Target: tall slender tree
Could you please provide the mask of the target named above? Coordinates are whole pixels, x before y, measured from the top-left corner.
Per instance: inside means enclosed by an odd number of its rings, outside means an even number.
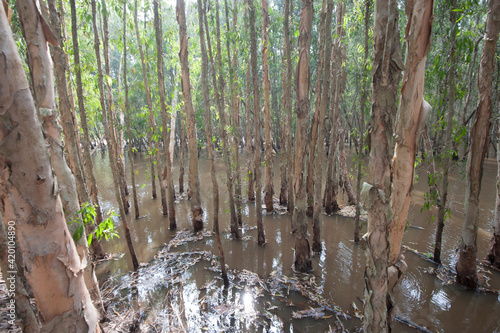
[[[489,144],[489,132],[492,113],[493,81],[495,73],[495,62],[496,50],[500,29],[500,0],[489,0],[488,5],[488,11],[485,25],[486,29],[478,77],[479,102],[476,111],[476,118],[471,131],[471,140],[470,149],[467,161],[465,213],[458,260],[456,264],[457,276],[457,282],[468,288],[476,288],[478,284],[477,267],[476,261],[477,255],[477,235],[479,211],[479,200],[484,161]]]
[[[309,112],[309,90],[310,78],[309,67],[310,47],[312,34],[313,12],[312,0],[301,0],[302,6],[298,40],[299,56],[296,73],[295,82],[297,102],[296,113],[297,113],[296,128],[295,151],[294,169],[295,175],[294,179],[295,205],[292,220],[292,227],[295,233],[295,258],[294,265],[296,270],[302,272],[310,271],[312,268],[310,248],[306,216],[306,197],[304,172],[305,149],[307,137],[307,116]]]
[[[188,125],[189,164],[189,185],[191,193],[191,209],[194,232],[199,231],[203,229],[203,210],[201,204],[199,188],[198,164],[195,113],[191,93],[189,64],[188,59],[188,40],[184,0],[177,0],[176,13],[179,26],[179,34],[180,48],[179,57],[181,64],[181,71],[182,89]]]
[[[105,131],[106,141],[109,142],[109,155],[115,193],[115,198],[119,207],[119,212],[122,223],[129,252],[131,257],[133,268],[135,270],[139,269],[139,265],[131,237],[130,231],[119,187],[119,174],[117,168],[117,163],[115,159],[115,153],[111,138],[110,129],[108,122],[109,119],[108,114],[107,105],[105,101],[104,78],[102,67],[100,51],[100,43],[97,26],[97,17],[96,0],[91,0],[92,12],[92,16],[94,35],[94,47],[96,58],[98,73],[98,82],[100,97],[100,104],[102,111],[103,124]]]
[[[219,230],[219,194],[218,183],[215,170],[212,142],[212,131],[210,109],[210,103],[208,93],[208,59],[206,49],[204,33],[204,22],[203,18],[206,14],[206,3],[202,6],[202,0],[197,0],[198,8],[200,46],[202,58],[202,77],[201,75],[202,85],[203,103],[205,111],[204,116],[206,129],[205,130],[208,152],[210,163],[210,171],[212,183],[213,197],[213,215],[214,231],[219,252],[219,260],[221,267],[221,271],[225,286],[229,286],[224,256]]]
[[[260,165],[261,161],[261,153],[260,130],[261,125],[260,118],[260,92],[258,84],[257,55],[257,43],[255,27],[256,16],[253,0],[248,0],[250,28],[250,44],[252,76],[254,104],[254,133],[255,147],[253,168],[255,175],[256,211],[256,221],[258,232],[258,245],[264,245],[266,241],[262,215],[262,197],[261,174],[261,169]]]
[[[170,137],[168,131],[168,123],[165,93],[165,86],[163,70],[163,60],[162,23],[159,11],[159,1],[154,0],[154,21],[156,42],[157,58],[157,64],[158,86],[160,98],[162,126],[163,127],[162,132],[163,145],[165,150],[165,159],[166,161],[165,166],[164,179],[166,184],[161,183],[161,187],[167,186],[168,194],[164,200],[167,200],[169,221],[169,228],[172,230],[176,229],[176,222],[174,202],[175,198],[175,191],[173,185],[171,170],[170,151]]]
[[[92,199],[92,202],[95,207],[96,215],[95,223],[98,225],[103,221],[98,194],[98,190],[93,170],[93,164],[90,152],[90,142],[86,111],[83,92],[83,86],[81,74],[81,69],[79,48],[78,35],[78,25],[76,15],[76,7],[75,0],[70,0],[71,15],[72,37],[73,51],[75,71],[75,76],[77,88],[78,106],[80,117],[81,125],[83,132],[83,151],[85,171],[85,176],[87,180],[88,190]],[[99,241],[93,240],[91,247],[92,253],[95,259],[100,259],[104,257],[105,253]]]
[[[368,141],[370,149],[370,154],[367,179],[361,196],[368,214],[368,231],[363,237],[366,255],[368,259],[364,274],[365,283],[364,298],[364,314],[363,327],[366,332],[385,332],[390,330],[392,305],[388,301],[388,263],[389,253],[388,232],[392,214],[390,202],[391,192],[391,164],[393,137],[393,121],[397,111],[398,87],[403,66],[398,23],[399,17],[397,2],[389,0],[375,0],[374,28],[373,33],[374,38],[371,116],[369,122]]]
[[[262,55],[263,82],[264,102],[265,150],[265,168],[266,172],[265,175],[264,200],[267,212],[273,211],[273,197],[274,191],[272,179],[273,175],[272,170],[272,158],[271,125],[270,94],[269,62],[269,55],[268,51],[269,43],[269,9],[267,0],[261,0],[262,18],[262,47],[261,51]]]

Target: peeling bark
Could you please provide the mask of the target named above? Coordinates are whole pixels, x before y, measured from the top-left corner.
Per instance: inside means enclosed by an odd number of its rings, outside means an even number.
[[[500,0],[490,0],[488,4],[488,11],[485,26],[486,30],[478,77],[479,102],[476,111],[476,118],[471,131],[471,142],[466,171],[467,179],[464,222],[458,260],[456,265],[457,275],[457,282],[468,288],[477,288],[478,282],[476,265],[477,251],[477,235],[479,211],[479,200],[484,161],[489,143],[489,132],[492,114],[493,81],[495,74],[495,65],[496,49],[500,28]]]
[[[98,313],[92,302],[84,281],[83,272],[85,265],[80,259],[67,227],[60,198],[58,185],[52,170],[49,153],[37,119],[35,106],[17,49],[2,5],[0,8],[0,30],[4,32],[0,37],[0,51],[3,55],[2,69],[0,75],[2,86],[0,90],[0,166],[0,198],[2,202],[1,210],[5,221],[15,221],[16,231],[26,270],[26,276],[33,290],[39,311],[43,319],[42,325],[45,330],[52,328],[56,331],[73,332],[81,331],[92,332],[100,332],[98,324]]]
[[[313,13],[312,0],[302,0],[301,21],[300,21],[298,45],[299,49],[299,60],[297,66],[295,81],[297,104],[297,113],[294,169],[295,175],[294,179],[295,205],[292,220],[292,228],[295,234],[295,258],[294,265],[296,270],[300,272],[306,272],[312,270],[311,256],[308,235],[306,215],[306,197],[304,173],[305,151],[307,136],[307,116],[309,112],[309,87],[310,83],[309,62]]]

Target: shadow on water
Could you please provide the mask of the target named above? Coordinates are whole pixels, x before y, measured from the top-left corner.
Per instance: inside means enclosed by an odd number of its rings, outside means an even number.
[[[137,320],[126,314],[140,313],[141,330],[153,332],[183,331],[196,332],[206,331],[263,332],[320,332],[345,330],[351,332],[360,328],[361,323],[354,308],[362,309],[365,258],[361,247],[353,242],[353,218],[337,216],[321,216],[322,253],[313,257],[313,273],[308,275],[294,274],[293,269],[294,236],[290,233],[291,219],[289,215],[276,213],[263,216],[267,242],[264,247],[258,246],[254,219],[255,203],[244,201],[243,208],[244,238],[237,241],[230,237],[224,167],[220,159],[216,160],[221,198],[220,219],[226,263],[230,271],[231,287],[224,292],[219,275],[215,239],[209,235],[195,242],[182,243],[166,252],[165,247],[181,230],[190,228],[190,214],[189,203],[185,196],[178,198],[176,205],[178,232],[168,231],[168,218],[161,216],[161,199],[151,199],[151,182],[146,159],[136,155],[135,160],[141,218],[136,221],[130,213],[129,222],[138,259],[144,263],[138,273],[129,274],[132,264],[127,252],[119,220],[115,222],[121,238],[104,243],[108,253],[126,253],[122,259],[106,261],[98,266],[99,279],[113,301],[110,306],[123,319],[119,325],[127,325]],[[496,295],[470,292],[454,285],[445,285],[433,275],[426,273],[427,269],[435,265],[406,250],[405,255],[409,268],[402,281],[396,295],[401,317],[433,331],[446,332],[500,332],[500,297]],[[433,252],[435,222],[430,222],[435,210],[421,212],[427,187],[425,170],[421,166],[417,173],[421,181],[415,183],[409,219],[411,227],[405,232],[404,244],[422,253]],[[451,171],[449,198],[452,218],[446,221],[442,255],[444,264],[455,266],[456,252],[461,236],[465,187],[460,164],[455,164]],[[491,236],[495,192],[496,162],[492,159],[487,159],[484,172],[478,239],[478,259],[485,256]],[[107,156],[97,154],[94,163],[103,207],[106,211],[115,206],[112,182]],[[205,230],[211,230],[211,185],[208,160],[201,158],[199,165],[202,204],[205,212]],[[492,289],[500,289],[500,273],[486,271]],[[279,190],[279,162],[276,158],[274,165],[274,192]],[[417,332],[404,324],[396,323],[393,332]],[[178,160],[174,160],[173,175],[178,193]],[[246,180],[243,176],[242,190],[246,190]],[[340,202],[345,203],[346,199],[341,195]],[[307,289],[301,291],[298,282]],[[114,322],[116,332],[120,326]]]

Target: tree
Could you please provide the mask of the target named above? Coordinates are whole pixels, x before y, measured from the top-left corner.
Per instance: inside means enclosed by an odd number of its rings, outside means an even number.
[[[222,276],[226,287],[229,285],[225,263],[224,254],[221,242],[219,230],[219,196],[218,183],[215,170],[212,142],[212,134],[210,110],[210,104],[208,94],[208,83],[207,79],[208,73],[208,62],[204,36],[203,22],[203,18],[206,14],[205,6],[202,6],[202,0],[197,0],[198,7],[199,27],[200,44],[202,59],[202,77],[201,75],[202,84],[203,104],[205,109],[204,116],[205,121],[207,146],[210,163],[210,171],[213,189],[213,215],[214,231],[219,252],[219,260],[221,267]]]
[[[0,145],[0,197],[3,203],[1,210],[5,221],[15,221],[16,232],[26,269],[26,277],[32,288],[42,320],[43,331],[80,332],[84,331],[100,332],[98,321],[98,313],[92,302],[84,281],[83,272],[84,266],[78,257],[76,248],[68,230],[55,177],[52,170],[49,153],[37,118],[36,109],[8,21],[4,6],[0,6],[0,49],[3,55],[4,67],[0,74],[0,81],[2,85],[0,92],[0,134],[3,139]]]
[[[182,90],[188,126],[189,166],[189,184],[191,195],[191,209],[194,232],[199,231],[203,229],[203,210],[201,206],[201,201],[199,189],[198,163],[197,156],[197,147],[196,130],[195,115],[191,93],[188,57],[188,41],[184,0],[177,0],[176,14],[179,27],[179,34],[180,48],[179,57],[181,64],[181,72]]]
[[[468,288],[476,288],[478,284],[476,264],[477,252],[477,235],[479,211],[479,197],[481,189],[481,183],[483,172],[483,166],[489,143],[489,131],[491,123],[493,90],[492,85],[495,73],[495,66],[496,48],[500,30],[500,0],[490,0],[488,4],[488,11],[486,21],[486,30],[478,77],[479,102],[476,111],[476,118],[471,131],[471,140],[466,172],[467,179],[466,186],[465,215],[458,259],[456,264],[457,276],[457,282]]]
[[[163,128],[162,132],[163,144],[165,151],[165,158],[166,162],[165,169],[165,178],[168,194],[164,200],[167,200],[169,221],[170,221],[169,226],[170,230],[176,229],[175,206],[174,208],[175,192],[171,172],[170,147],[170,137],[168,131],[168,127],[167,110],[165,98],[165,86],[163,70],[163,54],[162,31],[162,22],[159,13],[159,5],[158,1],[154,1],[154,20],[156,41],[157,57],[157,64],[158,86],[160,98],[162,126]],[[163,189],[165,185],[162,182],[161,186]]]
[[[119,174],[117,168],[117,163],[115,159],[115,154],[113,141],[111,138],[111,129],[108,124],[109,116],[105,100],[104,85],[104,76],[102,71],[102,67],[100,55],[100,43],[97,26],[97,12],[95,0],[91,0],[92,12],[92,16],[94,35],[94,48],[96,56],[98,73],[98,83],[100,95],[100,103],[102,111],[103,126],[105,131],[106,140],[109,144],[109,156],[115,192],[115,198],[119,207],[119,212],[122,223],[129,252],[130,253],[134,270],[138,269],[139,265],[131,237],[127,221],[127,218],[119,186]]]
[[[311,0],[302,0],[301,20],[300,23],[298,43],[299,53],[299,60],[297,66],[295,81],[297,104],[296,111],[297,109],[294,170],[295,174],[294,179],[295,205],[292,220],[292,227],[295,233],[295,269],[300,272],[306,272],[312,269],[306,217],[306,197],[304,173],[305,150],[307,137],[307,118],[309,111],[309,86],[310,82],[309,63],[309,52],[312,34],[313,8]]]
[[[388,0],[375,0],[374,32],[374,40],[372,95],[372,102],[368,142],[370,148],[367,181],[364,185],[361,196],[368,214],[368,229],[363,238],[367,260],[367,264],[364,274],[365,283],[364,298],[364,314],[363,327],[365,332],[382,332],[389,331],[392,315],[387,301],[388,283],[388,263],[389,253],[388,232],[392,214],[390,202],[391,194],[391,158],[393,139],[393,122],[397,109],[398,87],[403,67],[398,23],[399,13],[396,2]]]
[[[255,26],[255,8],[253,0],[248,0],[250,28],[250,34],[251,44],[250,48],[251,56],[251,65],[253,86],[254,104],[254,127],[255,131],[254,134],[255,146],[253,169],[255,176],[256,211],[256,221],[258,232],[258,245],[265,245],[265,235],[262,216],[262,199],[261,176],[261,170],[260,166],[261,156],[260,129],[261,124],[260,119],[260,92],[258,84],[257,63],[257,44]]]
[[[264,192],[264,200],[267,212],[273,211],[273,196],[274,192],[272,180],[273,173],[272,172],[272,153],[271,130],[270,92],[269,65],[269,55],[268,51],[269,43],[269,33],[268,29],[269,25],[269,10],[267,0],[261,0],[262,16],[262,51],[261,49],[262,57],[263,79],[264,105],[265,147],[265,164],[266,176]],[[260,151],[260,147],[256,148]],[[259,201],[256,202],[260,205]]]

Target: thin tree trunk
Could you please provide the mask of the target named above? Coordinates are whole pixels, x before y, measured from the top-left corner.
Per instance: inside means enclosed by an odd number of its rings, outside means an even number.
[[[197,0],[198,7],[199,27],[200,44],[202,59],[202,74],[201,78],[204,110],[205,128],[207,147],[210,163],[210,169],[213,191],[213,214],[214,231],[219,252],[219,260],[223,279],[225,287],[229,286],[224,256],[224,252],[222,247],[219,230],[219,194],[218,183],[215,170],[212,142],[212,134],[210,108],[210,103],[208,93],[208,62],[204,36],[203,21],[203,17],[205,14],[206,1],[202,8],[202,0]]]
[[[314,163],[316,156],[316,145],[318,137],[318,129],[320,118],[319,114],[320,110],[321,98],[323,90],[322,85],[324,54],[324,30],[326,15],[326,0],[323,0],[321,9],[319,29],[319,37],[318,42],[319,46],[318,65],[315,89],[315,109],[312,122],[309,141],[309,160],[307,170],[307,180],[306,184],[307,198],[307,216],[313,216],[314,196],[314,169],[315,171]]]
[[[170,118],[170,137],[169,141],[170,163],[172,168],[173,163],[173,159],[175,148],[175,144],[176,140],[175,139],[176,125],[178,110],[177,112],[178,96],[178,91],[176,81],[176,75],[174,75],[174,94],[171,109],[172,110]],[[175,196],[175,190],[174,192],[174,198]]]
[[[360,122],[358,144],[357,169],[357,174],[356,197],[360,198],[363,160],[364,141],[365,121],[364,117],[368,92],[367,91],[368,74],[367,70],[368,62],[368,39],[370,15],[371,0],[365,0],[365,15],[364,19],[365,23],[364,38],[364,55],[363,70],[361,79],[362,83],[362,89],[360,101]],[[359,243],[361,204],[359,199],[356,203],[354,234],[354,242]]]
[[[114,124],[116,120],[115,112],[114,109],[113,94],[110,80],[106,80],[107,113],[107,120],[109,128],[109,134],[106,138],[107,143],[110,148],[109,152],[114,154],[113,159],[115,163],[119,185],[119,189],[121,200],[123,204],[125,215],[129,213],[129,205],[125,190],[126,186],[124,170],[121,168],[122,164],[119,151],[119,145],[117,141],[117,135]],[[107,77],[111,78],[111,73],[109,57],[109,39],[108,16],[105,0],[102,0],[102,19],[103,49],[105,68],[105,73]]]
[[[321,237],[320,232],[320,218],[322,207],[321,197],[323,180],[323,173],[324,147],[326,126],[326,110],[328,105],[330,89],[330,63],[332,43],[332,33],[331,29],[333,6],[333,0],[328,0],[326,11],[326,18],[324,28],[325,30],[324,35],[325,42],[324,57],[326,60],[323,67],[324,77],[322,98],[321,100],[319,118],[320,119],[318,131],[317,150],[317,157],[315,162],[314,193],[313,226],[313,244],[312,248],[314,252],[318,253],[322,251]]]
[[[338,187],[337,164],[339,151],[338,146],[338,120],[340,116],[340,104],[343,98],[343,94],[345,89],[346,81],[345,58],[345,49],[342,43],[343,35],[344,37],[343,20],[345,11],[342,2],[337,2],[337,20],[335,47],[332,53],[331,94],[330,121],[331,125],[330,134],[330,144],[328,156],[327,173],[324,196],[323,200],[326,214],[331,215],[339,210],[339,206],[337,201]]]
[[[141,61],[143,76],[144,88],[146,96],[147,103],[149,111],[149,128],[148,132],[150,164],[152,188],[152,197],[154,200],[157,196],[156,189],[156,180],[154,166],[154,155],[156,155],[156,142],[154,138],[154,133],[156,129],[156,125],[154,121],[154,113],[152,104],[151,95],[147,74],[146,62],[144,54],[142,41],[140,37],[138,22],[137,16],[138,16],[137,0],[135,1],[134,19],[137,43],[139,50]],[[162,202],[163,214],[167,216],[168,212],[166,204],[162,196]],[[159,178],[161,177],[159,173],[158,175]],[[163,188],[162,186],[159,187]],[[160,180],[161,185],[161,179]]]
[[[262,214],[262,197],[261,174],[261,141],[260,128],[261,124],[260,117],[260,92],[258,84],[257,61],[257,44],[255,26],[256,17],[255,14],[255,7],[252,0],[248,0],[251,45],[250,49],[251,55],[251,61],[253,85],[254,105],[254,133],[255,145],[254,164],[256,200],[256,222],[258,231],[258,244],[263,246],[266,242]]]
[[[476,266],[477,250],[477,235],[479,211],[479,200],[483,170],[483,166],[489,143],[489,133],[493,102],[493,81],[495,73],[495,65],[496,49],[500,28],[500,0],[490,0],[488,4],[488,11],[485,25],[486,29],[478,77],[478,87],[479,95],[475,121],[471,131],[471,142],[466,171],[467,179],[465,210],[465,215],[458,259],[456,266],[457,274],[457,282],[468,288],[476,288],[478,284],[478,279]]]
[[[167,110],[165,96],[165,86],[163,68],[163,63],[162,22],[159,13],[159,5],[157,1],[154,1],[154,20],[156,41],[157,57],[157,64],[158,86],[160,98],[161,110],[161,115],[163,131],[162,135],[164,150],[165,148],[165,159],[166,161],[164,177],[168,191],[168,195],[165,195],[165,200],[167,200],[169,221],[169,226],[170,230],[176,230],[175,206],[174,208],[175,194],[171,172],[170,149],[170,144],[169,140]],[[164,184],[161,183],[164,193],[165,191]]]
[[[184,191],[184,171],[186,143],[186,118],[185,105],[182,106],[181,117],[181,126],[180,130],[181,134],[181,147],[180,157],[179,178],[179,192],[181,196]]]
[[[240,140],[239,135],[239,105],[238,88],[237,80],[238,82],[237,67],[237,47],[238,43],[233,42],[235,49],[232,59],[230,49],[231,33],[229,27],[229,23],[227,23],[226,26],[227,34],[226,41],[230,76],[231,94],[231,102],[232,108],[231,117],[231,124],[233,135],[232,137],[233,141],[233,166],[234,194],[235,212],[238,225],[242,225],[242,212],[241,203],[242,199],[240,170],[239,161],[239,144]],[[236,31],[237,27],[237,10],[238,0],[234,0],[233,5],[233,31]],[[226,22],[230,22],[229,21],[227,0],[225,0],[225,6]]]
[[[393,221],[390,227],[390,256],[389,260],[392,265],[396,264],[400,259],[400,250],[410,204],[412,187],[414,175],[414,165],[418,139],[420,132],[424,125],[427,114],[430,110],[430,105],[423,100],[423,93],[426,57],[430,47],[433,9],[433,0],[416,0],[411,3],[407,3],[406,11],[408,18],[408,23],[406,28],[407,54],[401,92],[401,98],[396,123],[396,145],[394,154],[393,175],[393,188],[391,200],[391,204],[393,211]]]
[[[105,130],[106,140],[109,144],[109,156],[114,186],[116,200],[119,207],[119,212],[125,235],[127,244],[131,257],[134,270],[138,270],[139,266],[132,241],[125,211],[122,199],[120,192],[117,165],[115,158],[115,148],[112,142],[108,121],[109,117],[107,107],[105,100],[103,76],[100,54],[100,44],[97,26],[97,13],[95,0],[91,0],[92,12],[92,17],[94,33],[94,47],[96,56],[98,73],[98,81],[100,96],[100,101],[102,112],[103,126]]]
[[[369,129],[368,145],[370,149],[370,156],[368,166],[367,181],[364,185],[361,197],[368,214],[368,231],[363,237],[367,262],[364,274],[365,285],[364,296],[364,313],[363,328],[365,332],[385,332],[390,331],[390,324],[395,315],[393,305],[388,294],[396,280],[391,282],[390,277],[397,278],[394,274],[394,266],[388,270],[389,248],[388,237],[389,225],[391,221],[391,163],[393,139],[393,121],[397,110],[398,88],[403,66],[398,23],[399,19],[398,3],[390,0],[375,0],[374,37],[372,103]]]
[[[0,93],[2,119],[0,121],[0,135],[3,139],[0,144],[0,197],[3,203],[1,210],[4,221],[15,221],[15,233],[18,239],[26,269],[26,277],[33,290],[38,309],[43,320],[43,329],[56,332],[79,331],[100,332],[98,321],[99,315],[92,302],[82,274],[74,274],[84,270],[68,229],[55,177],[52,170],[49,153],[37,117],[35,105],[6,15],[4,6],[0,6],[0,49],[3,56],[4,66],[0,76],[3,87]]]
[[[251,116],[252,112],[251,101],[253,96],[251,96],[250,81],[250,76],[252,63],[251,59],[252,55],[250,51],[248,54],[246,76],[246,141],[247,165],[248,191],[247,195],[249,201],[255,201],[254,176],[252,146],[252,135]],[[245,35],[248,36],[248,25],[247,6],[245,6]],[[253,99],[255,103],[255,98],[253,98]]]
[[[448,189],[448,179],[451,157],[452,142],[453,120],[455,109],[455,84],[456,48],[455,44],[457,32],[457,26],[456,22],[457,18],[456,6],[457,8],[456,0],[451,0],[450,7],[450,22],[452,29],[450,37],[450,55],[449,60],[450,68],[448,72],[448,80],[447,84],[448,88],[448,110],[446,131],[445,135],[444,150],[443,169],[440,200],[438,202],[438,218],[436,230],[434,250],[433,260],[441,264],[441,252],[442,234],[444,229],[447,199]]]
[[[127,20],[127,4],[126,0],[124,0],[123,33],[123,50],[124,48],[123,58],[124,62],[123,67],[123,76],[125,96],[125,108],[127,128],[128,145],[128,149],[130,168],[131,177],[132,191],[134,206],[135,218],[138,219],[140,215],[138,203],[136,186],[135,179],[134,155],[133,153],[131,133],[130,111],[128,95],[127,67],[127,38],[126,34]]]
[[[76,13],[76,6],[74,0],[70,0],[72,28],[72,36],[75,73],[77,88],[78,105],[83,133],[83,151],[85,171],[85,176],[88,181],[90,196],[95,207],[96,213],[96,217],[95,224],[98,226],[102,221],[102,214],[98,197],[98,191],[95,178],[93,171],[93,165],[90,153],[90,143],[86,112],[83,93],[83,87],[81,73],[79,50]],[[91,244],[91,251],[94,259],[99,259],[104,258],[105,254],[101,244],[94,238]]]
[[[269,25],[269,9],[267,0],[261,0],[262,18],[262,47],[261,51],[262,55],[263,81],[264,103],[265,149],[265,173],[264,202],[266,206],[266,211],[271,212],[274,210],[273,205],[273,197],[274,191],[272,179],[273,175],[272,170],[272,153],[271,130],[270,90],[269,65],[268,55],[269,37],[269,33],[268,29]]]
[[[283,98],[282,96],[282,118],[286,120],[283,122],[281,148],[281,180],[280,201],[280,205],[288,206],[289,201],[293,196],[293,192],[288,189],[293,184],[289,180],[290,176],[294,174],[292,169],[291,171],[292,161],[291,135],[292,131],[291,126],[292,103],[291,102],[291,84],[292,68],[290,50],[289,22],[290,10],[289,0],[284,0],[284,21],[283,30],[284,40],[282,66]],[[292,211],[292,209],[287,210]]]
[[[344,127],[342,124],[341,118],[339,116],[339,125],[340,123],[339,130],[339,153],[340,175],[343,189],[346,191],[348,198],[348,205],[357,205],[358,201],[356,195],[352,186],[347,165],[346,161],[345,148],[345,142]]]
[[[181,64],[181,69],[182,89],[186,111],[186,115],[188,122],[189,167],[189,186],[191,193],[191,207],[193,226],[195,232],[199,231],[203,229],[203,208],[202,210],[199,188],[198,163],[197,152],[195,113],[191,93],[188,57],[188,42],[184,0],[177,0],[177,6],[176,10],[179,27],[179,34],[180,48],[179,57]]]
[[[297,110],[295,152],[294,169],[295,175],[294,179],[295,205],[292,220],[292,225],[295,235],[295,257],[294,266],[297,271],[302,272],[306,272],[312,269],[310,244],[309,244],[306,214],[306,197],[304,173],[305,151],[307,136],[307,118],[309,111],[309,88],[310,78],[309,67],[310,47],[312,34],[313,12],[312,0],[301,0],[302,5],[300,27],[300,32],[298,40],[299,58],[297,66],[295,81],[297,101]]]

